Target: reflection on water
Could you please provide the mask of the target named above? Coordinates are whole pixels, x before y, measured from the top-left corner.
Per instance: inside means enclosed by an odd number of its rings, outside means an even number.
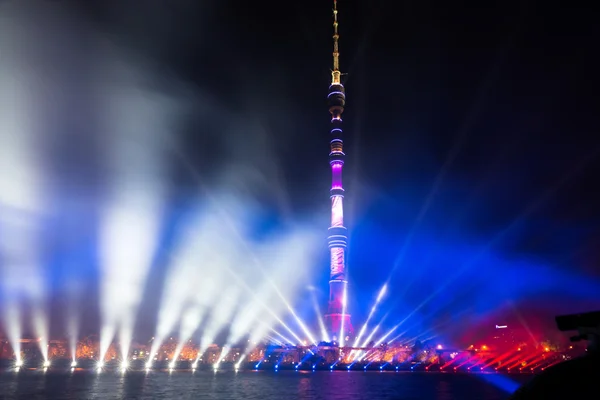
[[[277,399],[308,399],[339,400],[343,399],[444,400],[499,400],[508,398],[508,393],[480,375],[476,374],[346,372],[342,371],[326,372],[259,371],[227,372],[193,372],[188,371],[164,372],[129,372],[125,375],[109,372],[98,374],[93,372],[77,371],[73,373],[22,371],[18,373],[8,371],[0,373],[0,399],[66,399],[215,399],[221,400],[232,399],[264,400]],[[510,377],[523,382],[528,376]]]

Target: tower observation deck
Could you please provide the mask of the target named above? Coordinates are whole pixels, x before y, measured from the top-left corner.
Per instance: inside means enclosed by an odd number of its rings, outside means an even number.
[[[330,291],[327,315],[325,315],[329,332],[338,342],[343,347],[346,341],[346,336],[352,334],[353,330],[347,308],[347,271],[346,266],[347,230],[344,225],[343,210],[344,189],[342,183],[342,173],[345,155],[343,148],[342,114],[345,106],[345,89],[341,82],[341,73],[339,69],[339,46],[338,19],[337,0],[334,0],[333,15],[334,19],[333,26],[334,30],[333,37],[333,57],[332,80],[329,89],[328,99],[329,111],[331,115],[330,146],[329,158],[332,171],[332,185],[330,190],[331,206],[331,224],[329,228],[328,243],[330,254]]]

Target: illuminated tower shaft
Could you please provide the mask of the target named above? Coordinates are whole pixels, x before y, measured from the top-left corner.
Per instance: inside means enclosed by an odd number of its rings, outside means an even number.
[[[328,310],[326,317],[330,334],[337,337],[341,344],[345,339],[338,336],[353,332],[349,316],[346,309],[347,283],[346,268],[346,257],[347,237],[343,217],[343,206],[344,190],[342,184],[342,171],[344,163],[344,158],[342,134],[342,120],[341,116],[344,110],[345,100],[345,90],[340,79],[338,40],[337,1],[334,0],[334,42],[332,80],[329,90],[328,101],[331,121],[330,163],[332,170],[332,183],[330,194],[332,207],[331,214],[331,225],[329,229],[328,243],[330,254],[330,292]]]

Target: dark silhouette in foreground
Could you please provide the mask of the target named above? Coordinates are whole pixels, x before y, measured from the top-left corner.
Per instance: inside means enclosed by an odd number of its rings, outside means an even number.
[[[572,341],[588,340],[589,342],[586,355],[579,358],[567,361],[548,368],[514,393],[510,400],[565,399],[600,399],[600,311],[589,313],[555,317],[560,331],[578,331],[578,335],[571,338]]]

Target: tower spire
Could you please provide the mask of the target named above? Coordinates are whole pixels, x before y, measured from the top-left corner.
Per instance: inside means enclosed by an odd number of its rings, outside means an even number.
[[[338,12],[337,7],[337,0],[334,0],[333,3],[334,3],[333,14],[334,19],[333,26],[334,30],[333,39],[333,59],[332,80],[332,84],[340,84],[340,76],[341,74],[339,68],[339,50],[338,43],[339,39],[338,26],[338,20],[337,16]]]

